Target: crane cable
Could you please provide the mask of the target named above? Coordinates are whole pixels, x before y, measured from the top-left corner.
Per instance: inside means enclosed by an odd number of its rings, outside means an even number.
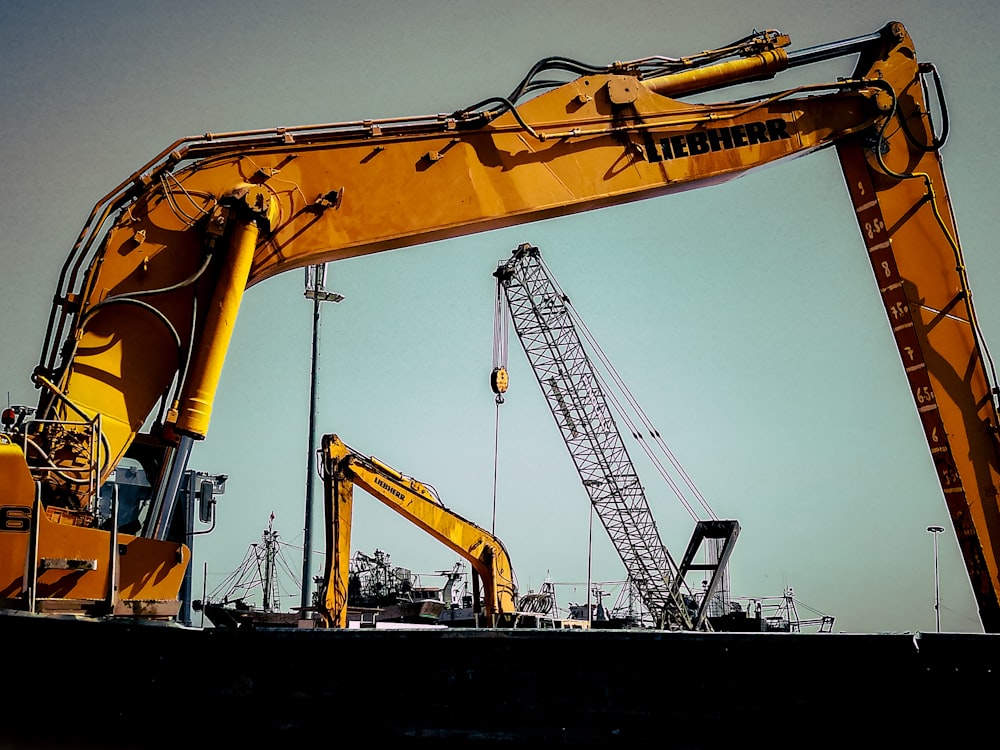
[[[496,413],[495,411],[493,494],[493,507],[491,532],[495,536],[498,474],[499,432],[500,407],[504,402],[503,394],[507,391],[508,377],[507,369],[509,318],[506,296],[503,291],[502,284],[498,278],[496,289],[494,316],[493,367],[490,380],[491,388],[495,395]]]
[[[663,439],[660,432],[645,413],[595,338],[579,315],[542,258],[539,257],[539,261],[574,323],[579,329],[600,360],[660,450],[667,458],[709,517],[714,520],[719,520],[717,515]],[[664,466],[654,454],[639,428],[635,424],[601,373],[594,368],[595,375],[601,382],[604,392],[621,418],[627,423],[635,438],[680,502],[694,519],[698,521],[698,516],[681,489],[671,477]]]

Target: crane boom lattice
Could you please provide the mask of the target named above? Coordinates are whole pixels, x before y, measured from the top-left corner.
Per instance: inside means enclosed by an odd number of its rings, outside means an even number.
[[[565,299],[542,263],[537,248],[522,244],[508,260],[500,263],[495,274],[506,295],[510,318],[594,508],[621,558],[629,578],[658,627],[691,630],[695,627],[680,590],[683,579],[662,541],[642,487],[594,369],[574,325]]]

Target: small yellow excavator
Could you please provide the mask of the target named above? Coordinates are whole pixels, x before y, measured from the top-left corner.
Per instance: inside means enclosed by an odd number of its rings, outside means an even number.
[[[321,449],[326,521],[326,544],[325,569],[319,597],[319,611],[328,627],[347,627],[347,600],[354,485],[358,486],[470,562],[475,574],[473,581],[482,580],[481,596],[474,585],[474,601],[481,605],[481,621],[484,626],[495,627],[512,622],[515,615],[518,592],[509,556],[502,542],[492,534],[446,507],[434,491],[426,485],[401,473],[372,456],[365,456],[350,448],[336,434],[324,436]]]

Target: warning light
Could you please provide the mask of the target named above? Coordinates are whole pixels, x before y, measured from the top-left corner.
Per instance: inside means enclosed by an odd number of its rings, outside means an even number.
[[[6,426],[10,426],[14,424],[17,418],[17,414],[13,408],[5,408],[0,416],[0,422]]]

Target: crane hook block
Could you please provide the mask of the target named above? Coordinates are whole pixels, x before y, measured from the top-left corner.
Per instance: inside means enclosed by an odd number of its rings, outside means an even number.
[[[507,391],[509,380],[508,374],[506,368],[502,367],[496,367],[491,374],[491,388],[495,394],[500,395]]]

